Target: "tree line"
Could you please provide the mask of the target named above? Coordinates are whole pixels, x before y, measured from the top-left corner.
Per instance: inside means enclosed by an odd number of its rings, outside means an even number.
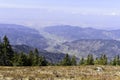
[[[27,54],[23,52],[17,53],[19,52],[15,52],[12,48],[12,46],[11,46],[7,37],[8,36],[4,36],[3,41],[0,42],[0,66],[46,66],[51,65],[66,66],[70,66],[85,65],[120,65],[120,59],[119,55],[115,56],[110,62],[105,54],[103,54],[98,58],[94,58],[92,54],[89,54],[86,58],[82,57],[79,62],[78,62],[76,57],[74,56],[72,56],[72,57],[67,54],[65,56],[61,61],[55,64],[48,62],[45,58],[45,57],[40,55],[38,50],[37,48],[32,51],[32,50]]]
[[[4,36],[3,41],[0,42],[0,66],[47,66],[48,63],[44,56],[40,56],[39,53],[38,49],[37,48],[33,51],[31,51],[27,54],[23,53],[24,52],[18,53],[14,51],[13,52],[12,46],[11,46],[7,37],[8,36]]]
[[[102,55],[98,58],[94,58],[92,54],[87,54],[89,55],[85,58],[82,57],[79,61],[79,63],[77,63],[76,58],[74,55],[72,58],[67,54],[66,55],[63,60],[59,63],[59,65],[66,66],[71,66],[84,65],[111,65],[115,66],[120,65],[120,56],[118,55],[113,58],[114,59],[108,60],[108,59],[106,55],[104,54],[100,54]]]

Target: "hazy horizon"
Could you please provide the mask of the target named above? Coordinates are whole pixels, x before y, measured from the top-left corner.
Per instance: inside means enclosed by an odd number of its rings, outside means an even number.
[[[120,22],[119,24],[120,18],[120,7],[119,3],[120,1],[116,0],[116,1],[103,0],[99,1],[93,0],[87,1],[89,0],[69,0],[71,1],[65,0],[58,1],[54,0],[43,0],[45,1],[39,0],[31,0],[27,1],[21,0],[20,1],[16,0],[12,1],[8,0],[0,0],[0,18],[0,23],[17,24],[26,25],[34,27],[41,27],[55,25],[70,25],[84,27],[90,27],[102,29],[120,29]]]

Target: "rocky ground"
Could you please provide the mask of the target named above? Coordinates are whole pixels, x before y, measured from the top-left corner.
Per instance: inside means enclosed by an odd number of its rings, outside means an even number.
[[[4,66],[0,67],[0,80],[120,80],[120,67],[118,66],[73,66],[69,67],[55,66],[39,67],[2,67]]]

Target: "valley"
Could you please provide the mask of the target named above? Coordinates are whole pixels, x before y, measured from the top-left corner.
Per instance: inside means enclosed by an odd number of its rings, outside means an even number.
[[[23,52],[27,53],[35,48],[38,48],[42,56],[46,56],[48,60],[52,60],[53,62],[57,60],[57,61],[61,61],[58,59],[62,59],[63,56],[68,53],[71,56],[75,55],[79,60],[81,57],[85,57],[89,54],[93,54],[95,58],[100,56],[102,54],[106,54],[110,60],[111,59],[112,59],[114,55],[119,55],[120,49],[120,40],[119,42],[120,37],[119,34],[120,30],[103,30],[91,28],[84,28],[76,26],[65,25],[51,26],[43,28],[37,29],[30,28],[27,26],[18,25],[14,24],[0,24],[0,35],[1,39],[4,35],[7,35],[9,39],[11,44],[15,47],[12,47],[18,52]],[[56,56],[54,60],[52,57],[52,54]],[[58,54],[60,58],[57,57]]]
[[[0,0],[0,80],[120,80],[120,4],[119,0],[113,1],[115,0]]]

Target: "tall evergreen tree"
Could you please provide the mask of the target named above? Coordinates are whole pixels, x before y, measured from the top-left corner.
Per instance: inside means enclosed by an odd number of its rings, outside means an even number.
[[[85,63],[85,61],[83,57],[80,59],[79,65],[84,65]]]
[[[0,43],[0,66],[5,65],[3,59],[4,61],[4,56],[2,48],[3,48],[2,45],[2,43]]]
[[[68,54],[67,53],[61,63],[63,66],[70,66],[71,64],[71,60]]]
[[[118,54],[115,59],[116,59],[116,65],[120,65],[120,59]]]
[[[96,58],[94,62],[94,64],[100,65],[99,64],[99,58]]]
[[[99,63],[101,65],[107,65],[107,56],[104,54],[102,54],[100,58]]]
[[[12,62],[13,66],[19,66],[19,57],[20,53],[19,55],[16,51],[14,54],[14,56]]]
[[[46,61],[45,57],[41,56],[40,55],[38,62],[38,66],[47,66],[48,62]]]
[[[120,65],[120,59],[118,54],[117,56],[115,56],[111,63],[113,65]]]
[[[94,59],[92,54],[89,54],[87,57],[86,64],[89,65],[94,65]]]
[[[19,55],[18,60],[18,66],[28,66],[28,60],[26,54],[25,55],[22,51]]]
[[[34,66],[34,55],[33,51],[30,51],[28,55],[28,62],[29,66]]]
[[[116,60],[115,57],[112,61],[111,59],[111,64],[114,65],[116,65]]]
[[[3,55],[3,59],[4,65],[8,66],[12,65],[12,59],[14,55],[14,51],[13,51],[8,39],[7,36],[4,36],[2,46],[2,50],[3,54],[1,55]]]
[[[75,66],[76,65],[77,65],[76,57],[74,55],[71,60],[71,65]]]
[[[34,50],[34,57],[33,55],[34,60],[33,58],[33,64],[34,66],[38,66],[39,64],[39,52],[37,48]]]

